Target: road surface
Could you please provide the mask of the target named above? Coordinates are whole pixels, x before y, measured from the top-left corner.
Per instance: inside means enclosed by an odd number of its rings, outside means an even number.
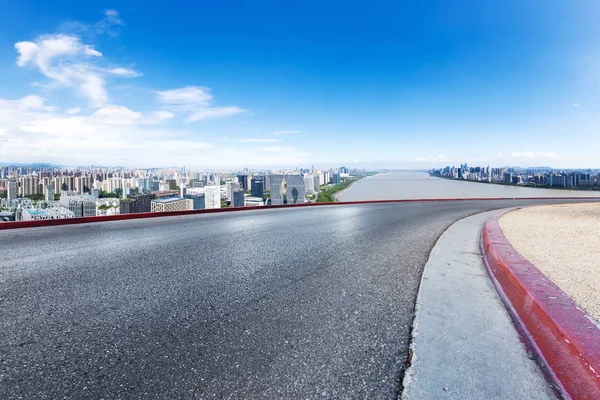
[[[226,398],[395,398],[399,393],[408,348],[415,301],[422,271],[429,252],[442,232],[456,220],[481,211],[534,202],[530,201],[458,201],[440,202],[347,205],[186,216],[53,227],[0,231],[0,399],[104,398],[109,399]]]

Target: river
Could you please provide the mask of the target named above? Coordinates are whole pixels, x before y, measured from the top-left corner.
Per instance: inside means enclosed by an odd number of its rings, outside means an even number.
[[[453,180],[431,177],[426,172],[406,171],[396,171],[372,176],[359,180],[350,187],[336,196],[339,201],[376,200],[408,199],[465,198],[511,198],[534,197],[600,197],[600,191],[583,191],[534,188]]]

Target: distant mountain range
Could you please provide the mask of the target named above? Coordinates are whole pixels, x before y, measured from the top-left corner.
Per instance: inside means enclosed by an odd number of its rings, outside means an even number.
[[[22,167],[29,168],[62,168],[62,166],[60,165],[48,163],[32,163],[28,164],[22,163],[1,163],[0,161],[0,166],[5,167],[19,167],[24,168]]]

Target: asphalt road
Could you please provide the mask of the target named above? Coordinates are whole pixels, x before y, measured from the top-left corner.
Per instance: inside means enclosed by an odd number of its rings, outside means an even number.
[[[399,392],[408,348],[415,301],[422,269],[439,235],[458,218],[486,210],[536,202],[528,201],[459,201],[445,202],[350,205],[200,215],[4,231],[0,231],[0,399],[60,399],[297,398],[395,398]]]

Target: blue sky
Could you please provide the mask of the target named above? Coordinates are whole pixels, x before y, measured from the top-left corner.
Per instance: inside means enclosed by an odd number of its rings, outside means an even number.
[[[0,162],[52,162],[68,165],[107,164],[145,167],[179,165],[209,168],[332,166],[341,164],[358,167],[429,168],[468,162],[474,164],[570,167],[600,167],[599,27],[596,21],[600,6],[597,1],[447,1],[299,2],[269,1],[194,2],[180,5],[161,2],[21,1],[0,5]]]

